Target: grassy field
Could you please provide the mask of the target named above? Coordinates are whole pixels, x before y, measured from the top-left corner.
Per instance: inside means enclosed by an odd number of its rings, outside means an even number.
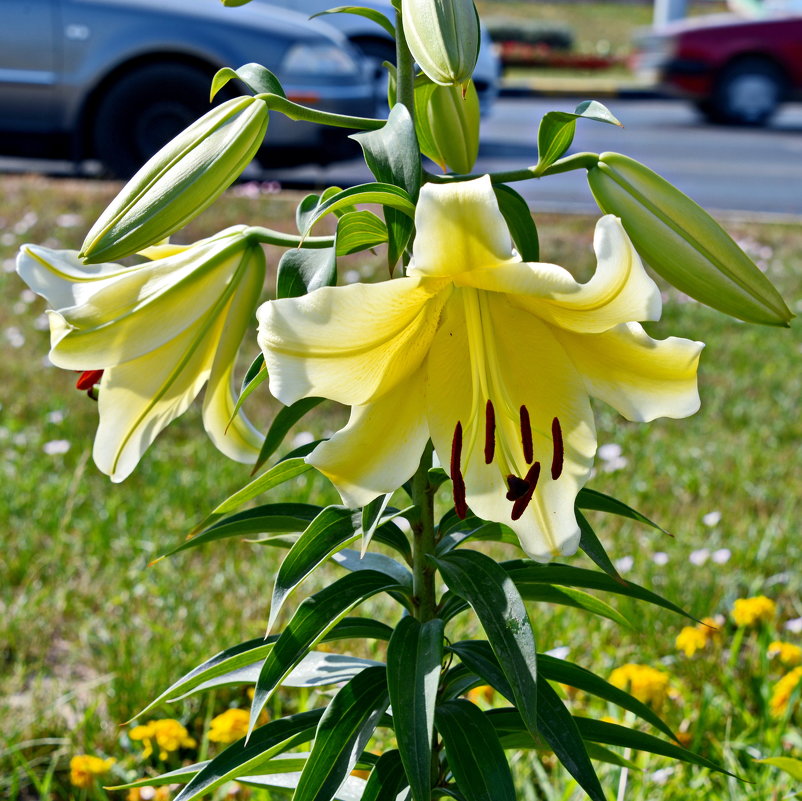
[[[19,177],[0,178],[0,330],[6,358],[0,395],[1,509],[4,537],[0,579],[0,798],[85,798],[87,793],[70,789],[68,763],[73,754],[87,753],[117,759],[108,778],[119,780],[158,766],[119,726],[181,673],[221,648],[262,634],[276,556],[270,550],[243,543],[203,548],[147,568],[148,561],[179,542],[199,517],[248,478],[245,468],[226,462],[202,435],[197,409],[170,426],[124,485],[113,485],[96,471],[89,457],[96,420],[95,404],[72,388],[75,376],[48,366],[45,309],[12,272],[15,250],[26,240],[54,247],[78,247],[90,222],[118,188],[113,184]],[[782,754],[802,756],[802,742],[791,724],[768,715],[766,701],[782,670],[764,654],[770,638],[802,643],[799,631],[783,629],[784,622],[802,617],[799,526],[802,423],[797,409],[802,390],[800,326],[785,331],[751,327],[723,318],[669,291],[663,321],[650,327],[654,336],[682,335],[707,342],[700,374],[703,409],[691,420],[632,425],[599,404],[597,417],[602,450],[593,487],[618,496],[662,524],[674,537],[601,516],[593,520],[609,551],[629,577],[679,602],[697,616],[720,614],[727,618],[718,643],[688,659],[673,644],[684,621],[669,614],[616,601],[614,605],[637,622],[632,630],[556,608],[538,607],[532,613],[541,651],[556,647],[605,676],[627,661],[647,664],[669,673],[671,689],[662,713],[702,753],[753,781],[753,785],[650,757],[628,778],[627,801],[696,799],[765,801],[789,796],[791,779],[754,759]],[[777,283],[796,312],[802,312],[802,227],[738,223],[729,229]],[[251,193],[241,186],[193,224],[186,241],[236,222],[259,220],[289,231],[297,195]],[[591,265],[592,219],[539,215],[543,258],[587,273]],[[583,797],[552,762],[515,758],[522,800],[553,801]],[[763,593],[778,602],[777,619],[761,631],[737,633],[727,615],[735,598]],[[205,705],[193,700],[162,711],[182,721],[198,741],[210,714],[247,702],[246,697],[223,692]],[[337,501],[330,488],[297,480],[274,495],[275,499]],[[327,410],[301,425],[301,435],[325,433],[343,419],[341,410]],[[263,394],[248,406],[253,416],[267,423],[275,408]],[[618,769],[601,768],[611,796],[619,780]],[[349,267],[369,276],[379,260],[357,260]],[[599,715],[607,712],[578,697],[574,707]],[[306,699],[285,696],[275,703],[304,704]]]

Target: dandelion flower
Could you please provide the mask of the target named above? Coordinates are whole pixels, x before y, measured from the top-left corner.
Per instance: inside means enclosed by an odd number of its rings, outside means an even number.
[[[657,710],[661,707],[668,693],[669,674],[646,665],[628,663],[612,671],[609,682],[619,688],[630,692],[635,698]]]
[[[802,648],[792,643],[781,641],[773,641],[768,648],[768,656],[773,659],[777,659],[785,668],[793,668],[802,665]]]
[[[185,747],[190,748],[196,746],[196,741],[190,737],[187,730],[179,721],[172,719],[162,719],[151,721],[147,724],[134,727],[129,733],[129,739],[143,742],[144,748],[142,756],[146,759],[154,752],[154,743],[159,749],[159,759],[166,760],[170,752],[174,752]]]
[[[776,612],[775,602],[764,595],[738,599],[733,603],[732,617],[738,627],[755,627],[772,620]]]
[[[703,632],[696,626],[685,626],[676,637],[675,644],[678,649],[684,652],[687,657],[693,657],[696,652],[703,649],[707,643],[707,638]]]
[[[248,730],[249,716],[247,711],[237,708],[231,708],[212,719],[208,736],[209,741],[225,744],[232,743],[247,735]]]
[[[802,681],[802,667],[798,667],[791,671],[775,683],[769,703],[771,713],[773,717],[780,718],[784,716],[788,710],[789,704],[793,695]]]
[[[96,777],[106,773],[116,761],[113,758],[105,759],[98,757],[86,754],[73,756],[70,761],[70,781],[73,786],[78,788],[85,789],[92,787],[95,782]]]

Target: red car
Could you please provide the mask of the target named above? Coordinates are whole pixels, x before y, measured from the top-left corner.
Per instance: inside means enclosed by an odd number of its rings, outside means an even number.
[[[748,19],[732,15],[715,15],[686,19],[652,31],[636,40],[635,69],[642,74],[651,74],[667,92],[690,99],[710,121],[727,124],[750,125],[765,125],[783,101],[802,98],[802,15]]]

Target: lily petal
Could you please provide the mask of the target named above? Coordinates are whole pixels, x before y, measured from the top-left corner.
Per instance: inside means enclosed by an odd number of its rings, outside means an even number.
[[[422,368],[402,383],[367,406],[353,406],[348,424],[331,438],[317,447],[306,460],[330,479],[339,492],[345,505],[351,508],[364,506],[380,494],[391,492],[400,486],[414,474],[429,436],[423,399],[425,390],[424,372]]]
[[[222,329],[204,398],[203,411],[204,427],[215,446],[228,457],[240,462],[253,463],[257,458],[264,436],[254,427],[241,410],[232,418],[236,404],[233,375],[238,349],[246,333],[252,326],[266,271],[264,253],[260,246],[250,249],[244,257],[239,272],[237,289],[224,315],[226,322]]]
[[[513,258],[512,243],[509,230],[499,209],[489,176],[478,179],[450,184],[427,184],[421,189],[415,216],[416,234],[413,244],[413,258],[406,273],[411,276],[452,277],[467,271],[490,267]]]
[[[402,382],[418,368],[425,356],[438,322],[440,310],[450,289],[447,281],[435,281],[418,278],[402,278],[379,284],[354,284],[347,286],[322,288],[302,297],[268,301],[256,311],[259,322],[259,343],[265,354],[272,394],[288,406],[302,397],[321,396],[349,405],[365,405]]]
[[[57,308],[49,312],[51,327],[51,362],[65,369],[104,369],[141,356],[160,347],[189,324],[206,314],[218,299],[235,272],[242,252],[241,239],[228,237],[206,241],[173,257],[131,268],[120,268],[116,265],[99,265],[105,269],[87,279],[76,271],[76,256],[63,256],[64,252],[28,249],[37,259],[32,271],[35,285],[50,292],[45,297]]]
[[[427,404],[430,433],[442,464],[453,463],[456,423],[462,426],[462,447],[459,460],[469,506],[481,517],[506,524],[515,531],[525,551],[533,558],[545,562],[557,554],[575,552],[580,534],[574,511],[574,498],[589,476],[596,445],[593,419],[585,386],[548,326],[510,302],[505,296],[464,289],[455,291],[444,312],[442,324],[434,340],[427,366]],[[541,462],[540,476],[530,501],[514,521],[515,503],[507,498],[508,474],[523,480],[535,462]],[[557,448],[553,433],[553,419],[559,419],[562,444],[558,477],[553,478],[551,471]],[[527,459],[520,408],[525,407],[531,430],[531,455]],[[489,416],[486,412],[488,398],[493,405],[493,457],[488,465]]]
[[[647,422],[659,417],[682,418],[695,413],[700,405],[696,374],[703,343],[672,336],[664,340],[655,340],[648,336],[639,324],[634,322],[621,325],[608,332],[591,336],[584,336],[554,328],[554,333],[583,377],[589,394],[608,403],[629,420]]]
[[[562,267],[545,263],[508,263],[458,276],[457,282],[463,285],[513,295],[515,303],[546,321],[569,330],[592,333],[604,331],[624,322],[659,319],[662,307],[659,289],[645,271],[641,261],[618,218],[608,214],[597,222],[594,238],[597,267],[589,282],[579,283]]]

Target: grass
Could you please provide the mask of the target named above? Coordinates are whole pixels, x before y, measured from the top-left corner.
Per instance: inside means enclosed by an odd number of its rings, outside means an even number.
[[[247,479],[246,470],[221,458],[202,435],[197,408],[167,429],[126,484],[113,486],[91,465],[90,452],[96,413],[94,403],[72,389],[74,376],[44,365],[47,342],[42,301],[31,296],[12,272],[15,249],[26,240],[54,247],[78,247],[87,227],[118,187],[112,184],[7,176],[0,181],[0,288],[6,301],[0,311],[7,366],[0,392],[0,450],[3,454],[0,511],[5,534],[0,569],[0,796],[70,799],[67,764],[71,755],[85,752],[118,758],[117,776],[142,763],[120,725],[183,672],[220,648],[262,634],[276,556],[268,549],[233,542],[196,550],[148,568],[146,563],[174,544],[217,502]],[[763,592],[778,601],[780,622],[802,616],[800,585],[799,495],[802,374],[796,367],[802,348],[801,329],[773,330],[738,324],[668,291],[664,320],[650,327],[655,336],[682,335],[707,342],[700,378],[703,409],[690,420],[632,424],[598,404],[599,443],[621,448],[620,460],[602,460],[591,486],[616,495],[661,523],[674,537],[600,516],[593,520],[607,548],[631,578],[677,600],[695,615],[727,614],[734,599]],[[678,654],[673,641],[684,622],[671,614],[616,601],[615,606],[638,622],[632,632],[564,609],[538,607],[532,611],[540,648],[566,647],[570,658],[605,675],[627,661],[651,664],[669,672],[674,690],[663,711],[672,727],[688,733],[697,748],[755,783],[748,785],[705,771],[680,768],[663,759],[642,760],[643,773],[630,773],[626,800],[733,799],[759,801],[787,796],[793,785],[775,769],[753,763],[755,757],[801,752],[799,736],[765,714],[765,698],[778,671],[761,656],[768,633],[748,635],[740,649],[731,649],[732,625],[725,627],[723,645],[690,659]],[[802,231],[799,226],[739,223],[728,227],[791,300],[799,305],[802,268]],[[289,231],[297,196],[261,194],[254,201],[232,192],[194,223],[187,241],[234,223],[257,218]],[[543,258],[573,267],[583,276],[592,268],[590,217],[539,216]],[[554,764],[515,757],[522,799],[544,801],[582,797]],[[330,488],[297,480],[278,491],[276,499],[335,501]],[[199,735],[211,708],[196,700],[165,709]],[[342,421],[341,410],[324,412],[300,426],[318,435]],[[276,409],[263,394],[247,408],[264,424]],[[701,561],[699,549],[731,551],[725,564]],[[222,692],[211,703],[219,711],[244,697]],[[602,768],[606,788],[616,787],[619,769]],[[778,630],[784,639],[800,641],[800,635]]]

